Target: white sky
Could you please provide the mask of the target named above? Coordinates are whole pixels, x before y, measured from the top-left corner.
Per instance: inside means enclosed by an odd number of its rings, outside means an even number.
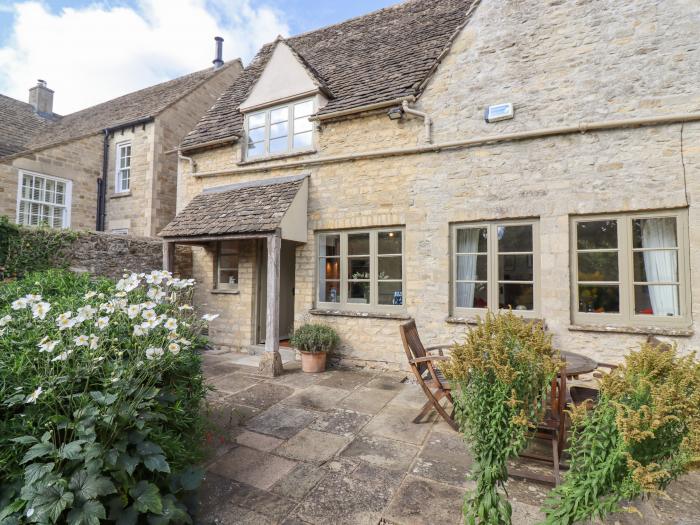
[[[249,0],[136,0],[133,7],[96,4],[81,8],[65,8],[54,14],[38,1],[19,2],[2,8],[15,10],[12,28],[1,27],[0,31],[11,31],[0,51],[0,92],[26,102],[29,88],[40,78],[46,80],[49,88],[54,90],[54,113],[66,114],[156,83],[211,66],[214,55],[214,36],[224,36],[224,60],[242,57],[246,64],[263,43],[273,40],[279,34],[287,35],[289,31],[283,14],[258,2],[253,6]]]

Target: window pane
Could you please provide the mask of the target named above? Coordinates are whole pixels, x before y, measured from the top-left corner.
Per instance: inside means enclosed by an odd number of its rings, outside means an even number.
[[[307,132],[299,134],[295,134],[293,138],[293,145],[294,149],[304,149],[312,147],[312,132]]]
[[[219,286],[226,288],[236,288],[238,284],[238,269],[234,270],[220,270],[219,275]]]
[[[324,302],[336,303],[340,302],[340,281],[325,281],[319,288],[319,301]]]
[[[334,234],[329,235],[319,235],[319,254],[327,256],[340,256],[340,235]]]
[[[325,280],[340,280],[340,258],[327,258],[321,257],[319,263],[320,261],[320,271],[319,273],[322,281],[325,275]]]
[[[271,154],[285,152],[288,150],[288,139],[285,135],[285,137],[269,140],[269,153]]]
[[[662,316],[676,316],[680,314],[679,303],[679,293],[678,286],[673,285],[669,286],[655,285],[650,286],[644,285],[639,285],[634,287],[635,303],[635,314]]]
[[[252,130],[254,128],[260,128],[265,126],[265,113],[258,113],[260,114],[251,115],[249,118],[249,130]]]
[[[312,100],[299,103],[294,105],[294,117],[297,118],[311,115],[313,111],[313,101]]]
[[[634,270],[634,280],[637,282],[678,282],[678,269],[677,254],[676,250],[650,250],[652,251],[634,252],[633,256]]]
[[[369,257],[360,257],[358,258],[354,257],[352,258],[348,258],[348,279],[370,279],[370,261]]]
[[[312,132],[313,126],[312,122],[306,118],[299,118],[294,120],[294,133]]]
[[[488,240],[487,228],[461,228],[457,230],[457,253],[487,253],[487,238]]]
[[[634,248],[664,248],[677,247],[676,217],[665,217],[660,218],[636,219],[632,221],[633,227],[633,244]]]
[[[533,285],[529,284],[499,284],[500,293],[499,304],[499,308],[505,309],[510,308],[517,311],[530,310],[534,310],[533,293]]]
[[[402,232],[398,231],[393,232],[378,232],[378,254],[382,255],[389,254],[402,254]]]
[[[487,283],[456,283],[456,293],[455,302],[457,307],[464,308],[487,308]]]
[[[366,282],[349,282],[348,285],[348,302],[358,304],[369,304],[370,300],[370,283]]]
[[[219,260],[219,267],[222,269],[238,269],[238,255],[220,255]]]
[[[533,281],[533,255],[499,255],[499,280],[514,281]]]
[[[272,110],[270,113],[270,124],[276,124],[274,123],[284,122],[288,121],[288,116],[289,116],[287,107],[283,107],[278,109]]]
[[[260,142],[264,141],[265,137],[265,128],[260,128],[256,129],[251,129],[248,134],[249,142]]]
[[[499,252],[527,252],[533,250],[532,225],[520,225],[516,226],[497,226],[498,244],[498,248]]]
[[[253,157],[260,156],[264,154],[264,143],[262,142],[254,143],[249,141],[248,146],[247,157]]]
[[[63,211],[62,209],[58,207],[54,207],[53,210],[53,222],[52,227],[55,228],[62,228],[63,226]]]
[[[273,139],[284,137],[286,138],[288,135],[288,125],[285,121],[284,123],[275,124],[270,127],[270,138]]]
[[[476,280],[487,280],[487,255],[457,255],[457,267],[456,280],[460,281],[465,280],[469,281]]]
[[[382,257],[378,258],[378,280],[393,279],[402,279],[402,256],[391,257]]]
[[[618,264],[618,252],[586,252],[578,254],[578,281],[617,281],[619,277]]]
[[[361,233],[357,234],[348,234],[348,255],[369,255],[370,251],[369,244],[369,233]]]
[[[403,299],[402,282],[382,282],[378,284],[378,304],[383,305],[403,305]]]
[[[579,312],[600,313],[619,313],[619,286],[613,286],[579,285]]]
[[[238,241],[232,240],[234,241],[221,241],[220,248],[220,253],[228,254],[235,253],[237,254],[239,250],[239,245]]]
[[[618,247],[617,234],[617,220],[603,220],[599,221],[576,222],[577,244],[577,249],[613,249]]]

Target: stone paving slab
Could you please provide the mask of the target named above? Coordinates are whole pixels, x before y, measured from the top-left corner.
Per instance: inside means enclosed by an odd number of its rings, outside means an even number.
[[[306,463],[299,463],[295,468],[273,486],[270,491],[281,496],[297,500],[301,500],[322,478],[328,474],[328,470],[321,467]]]
[[[293,388],[268,382],[262,382],[238,393],[231,397],[232,402],[243,405],[259,409],[265,409],[292,395],[295,391]]]
[[[269,452],[281,445],[285,441],[279,438],[245,430],[236,437],[236,444],[249,447],[260,451]]]
[[[215,388],[219,392],[226,394],[235,394],[252,386],[260,382],[262,380],[236,372],[217,376],[208,382],[209,384]]]
[[[431,424],[435,417],[435,412],[428,415],[427,422],[423,422],[419,424],[413,423],[413,419],[417,416],[417,408],[411,405],[394,404],[396,399],[384,407],[362,430],[362,434],[368,434],[375,435],[419,445],[424,441],[431,429]]]
[[[433,430],[413,465],[410,473],[427,478],[456,486],[461,486],[465,488],[473,486],[473,482],[467,480],[473,460],[460,435],[454,432],[449,433],[437,432]]]
[[[462,522],[461,507],[461,501],[464,496],[464,491],[460,488],[414,476],[408,475],[403,482],[384,515],[387,521],[391,523],[413,525],[458,524]]]
[[[319,415],[318,413],[301,408],[280,404],[272,407],[266,411],[251,419],[246,425],[249,430],[283,439],[290,438],[315,421]]]
[[[332,433],[344,436],[352,436],[359,432],[371,419],[371,415],[363,414],[351,410],[339,409],[333,409],[322,415],[310,425],[311,429]]]
[[[420,451],[419,447],[406,443],[377,436],[367,435],[362,435],[356,437],[341,454],[341,456],[361,460],[376,466],[388,469],[403,471],[407,471],[416,455]]]
[[[349,395],[348,391],[342,389],[325,386],[314,385],[299,391],[284,401],[287,404],[295,405],[318,410],[329,410],[336,407],[340,401]]]
[[[338,408],[347,409],[366,414],[373,415],[377,413],[392,399],[398,394],[398,390],[386,390],[378,388],[368,387],[360,387],[342,400],[338,405]]]
[[[261,489],[268,489],[287,474],[296,466],[297,462],[247,447],[238,446],[217,460],[210,468],[212,472],[235,481],[243,482]]]
[[[342,389],[351,391],[367,383],[377,376],[366,372],[342,371],[338,370],[322,375],[326,376],[318,383],[319,385]]]
[[[353,439],[351,438],[309,429],[305,429],[300,432],[288,440],[274,452],[279,455],[293,459],[321,464],[332,457],[349,443]]]

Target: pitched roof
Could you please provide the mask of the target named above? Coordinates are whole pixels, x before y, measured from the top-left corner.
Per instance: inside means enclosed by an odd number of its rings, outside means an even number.
[[[328,27],[284,40],[333,96],[317,114],[322,115],[411,96],[418,96],[422,84],[431,74],[442,54],[450,45],[456,32],[466,24],[472,7],[478,0],[412,0]],[[264,45],[252,62],[185,138],[181,146],[191,147],[217,140],[241,136],[243,131],[243,116],[238,110],[239,105],[247,98],[270,58],[276,42]]]
[[[222,68],[216,69],[212,67],[145,88],[61,117],[41,128],[26,141],[20,151],[34,150],[97,133],[106,128],[111,128],[156,116],[170,105],[191,92],[212,77],[238,61],[228,61]],[[4,124],[4,114],[0,119],[0,126]],[[0,153],[0,157],[12,153]]]
[[[158,234],[162,237],[170,238],[177,237],[192,237],[244,233],[272,232],[279,227],[294,198],[301,187],[305,176],[293,176],[231,185],[218,188],[210,188],[197,196]]]
[[[30,140],[44,129],[50,120],[40,116],[35,112],[33,106],[27,103],[0,94],[0,157],[13,154],[23,150],[25,146]]]

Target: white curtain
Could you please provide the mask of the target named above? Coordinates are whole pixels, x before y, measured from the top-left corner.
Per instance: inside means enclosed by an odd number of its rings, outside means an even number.
[[[457,265],[457,280],[476,280],[477,256],[480,229],[476,228],[459,230],[457,241],[457,253],[475,253],[472,255],[458,255],[460,260]],[[457,288],[457,306],[470,308],[474,306],[475,287],[476,283],[458,283]]]
[[[675,250],[654,250],[643,252],[645,271],[648,282],[672,282],[677,280],[677,259]],[[677,247],[674,218],[643,219],[642,230],[642,248],[662,248]],[[648,286],[653,315],[679,315],[678,298],[678,291],[677,286]]]

